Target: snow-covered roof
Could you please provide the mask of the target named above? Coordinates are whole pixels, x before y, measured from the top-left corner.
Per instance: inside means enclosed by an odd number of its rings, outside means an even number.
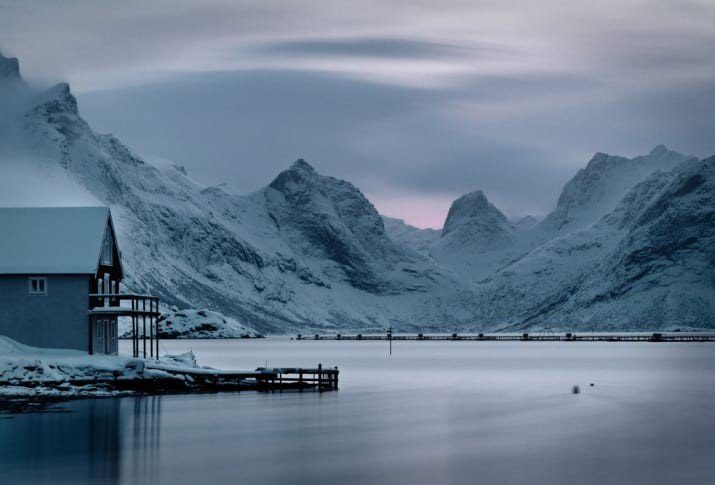
[[[97,272],[101,252],[106,229],[111,220],[110,211],[108,207],[62,207],[58,208],[0,208],[0,274],[93,274]]]

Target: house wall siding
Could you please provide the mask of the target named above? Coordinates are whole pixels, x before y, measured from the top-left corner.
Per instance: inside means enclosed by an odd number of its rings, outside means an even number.
[[[88,309],[89,275],[31,275],[47,277],[47,295],[28,295],[28,279],[30,275],[0,275],[0,335],[5,335],[27,345],[43,347],[74,349],[88,351],[89,340]]]

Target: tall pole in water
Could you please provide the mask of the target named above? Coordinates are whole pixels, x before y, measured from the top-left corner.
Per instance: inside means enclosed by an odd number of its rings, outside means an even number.
[[[389,354],[391,357],[392,353],[392,326],[390,325],[389,329],[388,327],[387,335],[389,343]]]

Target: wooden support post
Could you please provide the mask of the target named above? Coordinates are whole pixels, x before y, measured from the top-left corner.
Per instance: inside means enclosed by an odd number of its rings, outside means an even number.
[[[143,356],[146,360],[147,354],[146,343],[146,330],[147,332],[146,323],[145,305],[146,301],[142,299],[142,307],[144,311],[142,315],[143,329],[142,337],[143,345]]]
[[[138,358],[138,323],[136,319],[136,315],[134,313],[136,309],[135,306],[135,302],[134,298],[131,298],[132,316],[131,315],[132,323],[132,354],[134,358]]]
[[[149,323],[150,339],[149,343],[150,347],[150,356],[154,358],[154,333],[153,318],[150,314],[149,319]],[[150,299],[149,303],[149,307],[150,313],[152,310],[152,302]]]
[[[154,317],[154,321],[156,328],[156,350],[157,360],[159,356],[159,329],[158,316],[156,315]],[[159,304],[158,299],[154,299],[155,314],[159,313]]]
[[[320,362],[318,365],[318,390],[321,390],[322,388],[322,365]]]
[[[89,319],[89,354],[92,355],[94,354],[94,337],[93,328],[95,323],[95,319],[94,318],[90,316]]]
[[[392,326],[390,325],[387,332],[387,337],[389,341],[389,354],[391,357],[392,353]]]
[[[138,358],[140,354],[140,339],[139,330],[140,332],[139,323],[140,325],[139,317],[138,315],[135,316],[136,322],[136,357]],[[138,312],[139,309],[138,302],[139,301],[134,298],[133,297],[133,301],[135,309]]]

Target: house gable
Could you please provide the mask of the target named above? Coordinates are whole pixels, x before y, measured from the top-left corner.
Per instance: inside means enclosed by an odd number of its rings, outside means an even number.
[[[111,233],[112,259],[117,279],[121,279],[121,264],[116,243],[116,238],[109,209],[105,207],[72,207],[70,208],[0,208],[0,274],[42,275],[57,274],[76,274],[97,275],[100,269],[100,262],[106,234]]]
[[[123,277],[123,270],[121,260],[121,254],[118,248],[117,241],[112,219],[110,214],[107,219],[97,264],[97,273],[109,273],[115,281],[121,281]]]

